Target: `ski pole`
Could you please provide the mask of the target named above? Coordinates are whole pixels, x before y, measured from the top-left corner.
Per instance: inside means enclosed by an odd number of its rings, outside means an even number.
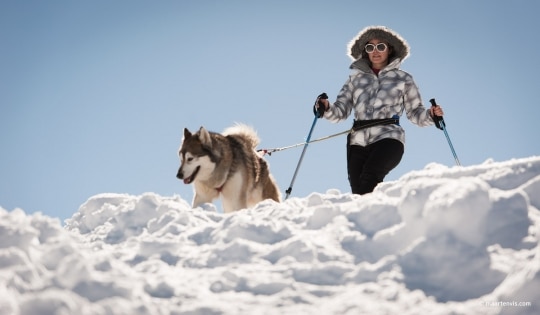
[[[322,117],[321,113],[317,111],[316,113],[315,111],[315,116],[310,129],[308,135],[304,144],[304,147],[299,160],[292,179],[289,187],[286,191],[286,195],[285,200],[289,197],[292,191],[292,188],[294,183],[301,164],[307,148],[310,142],[311,136],[317,121],[320,117]],[[328,99],[326,93],[322,93],[322,94],[318,96],[316,100],[315,105],[317,105],[320,99]]]
[[[451,141],[448,134],[444,120],[445,119],[441,116],[434,116],[435,123],[437,128],[441,129],[444,133],[453,155],[456,163],[456,165],[460,166],[461,164],[458,158]],[[430,99],[430,102],[432,106],[438,106],[434,98]]]

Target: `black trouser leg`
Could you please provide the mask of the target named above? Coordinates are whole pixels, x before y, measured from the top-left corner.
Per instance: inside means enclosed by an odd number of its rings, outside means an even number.
[[[348,147],[347,154],[347,162],[349,181],[353,194],[365,194],[373,191],[377,184],[383,181],[384,177],[394,168],[399,164],[404,152],[404,146],[400,141],[393,139],[383,139],[367,146],[361,146],[353,145]]]

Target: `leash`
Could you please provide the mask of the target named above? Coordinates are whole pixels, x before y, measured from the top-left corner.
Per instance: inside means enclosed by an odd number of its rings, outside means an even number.
[[[256,152],[262,152],[264,156],[266,154],[270,155],[275,152],[278,152],[298,147],[312,143],[318,142],[330,139],[339,136],[363,129],[379,125],[386,124],[395,124],[399,125],[399,118],[393,117],[394,118],[372,120],[364,121],[357,121],[359,122],[363,122],[359,124],[355,122],[352,128],[346,130],[341,132],[323,137],[313,140],[307,139],[306,142],[299,143],[283,147],[267,149],[260,149]]]
[[[326,140],[345,134],[349,133],[353,130],[352,128],[341,132],[327,136],[312,140],[283,147],[267,149],[260,149],[256,151],[258,152],[262,152],[264,156],[266,154],[270,155],[275,152],[278,152],[298,147],[308,144],[322,141]]]

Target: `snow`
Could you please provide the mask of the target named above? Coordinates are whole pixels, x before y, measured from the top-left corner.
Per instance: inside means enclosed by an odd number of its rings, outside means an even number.
[[[293,197],[282,203],[263,201],[253,208],[226,215],[211,203],[195,209],[180,196],[167,197],[148,192],[138,196],[110,193],[93,196],[65,223],[39,213],[29,215],[20,209],[10,211],[0,208],[0,314],[153,314],[468,314],[540,314],[540,156],[502,161],[487,161],[483,164],[465,167],[447,167],[435,163],[407,174],[396,181],[382,183],[372,194],[358,196],[333,190],[322,193],[313,193],[303,198]]]

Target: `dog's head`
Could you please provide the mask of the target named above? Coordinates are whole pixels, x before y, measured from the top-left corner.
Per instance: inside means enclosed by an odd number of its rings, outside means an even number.
[[[181,161],[180,167],[177,174],[177,178],[181,180],[186,184],[191,184],[195,179],[203,180],[209,177],[215,168],[214,155],[212,148],[212,139],[210,133],[202,126],[197,133],[191,133],[186,127],[184,130],[184,134],[179,153]]]

